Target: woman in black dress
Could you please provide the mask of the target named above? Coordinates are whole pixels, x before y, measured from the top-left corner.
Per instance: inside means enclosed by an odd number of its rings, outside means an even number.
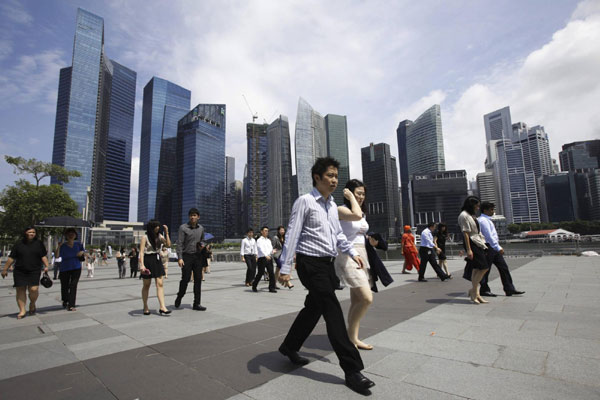
[[[14,286],[16,289],[16,298],[19,309],[17,319],[22,319],[26,314],[25,306],[28,292],[30,301],[29,310],[29,315],[34,315],[36,311],[35,303],[39,295],[39,286],[42,269],[46,274],[49,265],[47,257],[47,251],[42,242],[36,237],[36,231],[34,227],[29,227],[24,230],[22,239],[14,245],[3,270],[1,274],[4,279],[7,275],[8,271],[13,262],[15,266],[13,272]]]
[[[152,278],[154,278],[157,289],[157,295],[159,303],[159,310],[160,314],[170,314],[171,310],[167,310],[164,299],[164,295],[163,278],[165,274],[163,265],[160,259],[159,252],[163,243],[169,248],[171,244],[167,226],[163,224],[164,236],[159,233],[160,229],[160,222],[153,220],[147,223],[147,229],[146,234],[142,239],[140,245],[140,274],[143,279],[142,297],[143,303],[143,311],[144,315],[150,315],[148,304],[148,296]]]
[[[443,223],[439,223],[437,231],[434,237],[434,244],[439,248],[438,257],[439,263],[448,277],[450,278],[452,277],[448,270],[447,263],[446,251],[447,229],[447,225]]]
[[[136,245],[133,245],[129,254],[130,264],[130,278],[133,278],[137,276],[138,270],[138,258],[139,256]]]

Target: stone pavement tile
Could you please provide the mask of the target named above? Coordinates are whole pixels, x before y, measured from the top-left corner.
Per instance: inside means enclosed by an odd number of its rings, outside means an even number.
[[[562,312],[564,308],[565,307],[563,303],[557,304],[543,303],[539,303],[534,310],[536,312]]]
[[[421,320],[417,318],[407,320],[388,329],[392,331],[413,333],[423,335],[432,335],[449,338],[458,338],[468,327],[466,324],[457,322],[447,322],[443,320]]]
[[[240,392],[263,384],[279,376],[290,372],[300,367],[293,364],[276,350],[259,344],[254,344],[241,347],[229,352],[220,354],[190,363],[192,368],[202,374],[217,380],[221,382],[228,387]]]
[[[490,343],[484,344],[440,337],[400,332],[385,331],[370,338],[370,343],[374,345],[379,345],[402,351],[417,353],[436,357],[440,357],[483,365],[492,365],[498,357],[500,352],[500,347]]]
[[[388,353],[388,355],[373,365],[367,366],[365,371],[375,375],[391,379],[395,381],[403,381],[406,376],[415,371],[420,371],[422,365],[426,364],[431,358],[431,356],[421,354],[402,351],[396,351]]]
[[[531,374],[542,375],[547,357],[549,353],[540,351],[522,349],[522,348],[505,347],[501,349],[500,356],[493,365],[493,367]]]
[[[1,344],[0,347],[0,351],[19,347],[23,346],[27,346],[50,341],[58,340],[56,336],[52,335],[44,335],[37,338],[22,340],[16,342]]]
[[[246,395],[242,393],[238,393],[237,395],[230,397],[226,400],[253,400],[253,398]]]
[[[587,318],[591,315],[592,316],[600,317],[600,307],[595,307],[592,305],[583,306],[565,305],[561,311],[565,313],[571,314],[575,314],[580,315]]]
[[[61,310],[53,313],[44,315],[39,317],[42,322],[47,325],[53,324],[57,324],[67,322],[79,320],[89,318],[82,312],[71,312],[64,310],[61,307]]]
[[[172,340],[191,335],[198,334],[198,328],[175,318],[172,319],[168,316],[161,317],[153,315],[145,316],[146,320],[139,321],[129,324],[121,324],[113,326],[113,329],[118,331],[137,340],[146,345],[151,345],[165,341]]]
[[[571,321],[567,322],[560,322],[557,329],[556,334],[565,337],[572,337],[596,340],[600,340],[600,321],[589,318],[582,317],[580,322]]]
[[[35,339],[46,336],[38,329],[38,325],[27,325],[29,326],[17,327],[2,330],[0,336],[0,344],[6,344],[18,342],[25,340]]]
[[[35,377],[29,374],[23,375],[0,381],[0,391],[3,399],[35,399],[42,398],[45,400],[73,400],[77,399],[108,400],[115,400],[116,398],[80,363],[73,363],[41,371],[35,374]]]
[[[435,358],[421,367],[424,372],[415,372],[406,377],[404,382],[410,383],[472,399],[491,400],[519,399],[544,400],[585,399],[587,400],[600,397],[600,390],[543,377],[479,365],[450,360]]]
[[[3,366],[0,370],[0,380],[29,373],[70,363],[77,361],[74,355],[58,340],[53,340],[46,342],[12,348],[4,350],[0,352],[0,357]]]
[[[572,356],[567,354],[550,353],[546,365],[545,375],[556,379],[600,388],[600,359],[594,358]]]
[[[140,348],[83,361],[87,368],[119,399],[136,399],[153,400],[175,399],[182,400],[203,398],[212,399],[223,399],[237,394],[237,392],[206,376],[186,367],[180,363],[175,361],[148,348]]]
[[[577,306],[583,306],[583,307],[591,305],[598,303],[599,299],[600,296],[588,296],[570,295],[566,300],[564,304],[566,305]]]
[[[84,318],[80,319],[74,320],[69,321],[46,324],[47,328],[54,332],[58,332],[62,331],[75,329],[80,328],[90,327],[100,325],[99,321],[89,318]]]
[[[124,335],[110,337],[103,339],[98,339],[68,346],[68,349],[76,356],[78,360],[84,360],[107,355],[122,351],[138,348],[143,346],[142,344],[129,337]]]
[[[229,351],[234,351],[239,348],[249,344],[247,340],[227,335],[220,331],[213,331],[198,335],[191,336],[180,339],[155,344],[150,347],[154,350],[180,362],[186,364]]]
[[[220,331],[224,334],[244,339],[248,343],[255,343],[287,334],[289,327],[275,326],[264,324],[261,322],[251,324],[251,329],[244,329],[244,324],[238,329],[223,329]]]
[[[558,322],[552,321],[547,321],[529,320],[525,321],[520,330],[524,332],[534,333],[538,335],[546,335],[553,336],[556,334],[556,330],[558,326]]]
[[[31,317],[27,316],[26,318],[19,320],[16,317],[18,312],[11,309],[10,313],[0,318],[0,336],[2,336],[2,332],[7,329],[20,328],[32,325],[40,325],[41,321],[36,317]]]
[[[92,341],[121,335],[120,332],[104,325],[95,325],[74,329],[64,330],[56,332],[55,335],[67,346],[75,345]]]

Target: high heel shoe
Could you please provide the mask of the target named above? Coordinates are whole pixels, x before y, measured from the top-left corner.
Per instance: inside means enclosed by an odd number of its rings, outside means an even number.
[[[484,303],[482,304],[489,303],[488,301],[483,299],[481,296],[477,296],[477,299],[479,303]]]
[[[143,315],[150,315],[151,314],[149,310],[145,311],[143,311]]]
[[[480,304],[480,302],[477,297],[474,293],[473,289],[470,289],[468,292],[468,294],[472,303],[476,304]]]
[[[291,284],[287,286],[288,289],[292,289],[294,286],[295,285],[291,285]]]
[[[164,310],[160,309],[159,310],[160,315],[164,315],[163,314],[167,315],[171,313],[173,311],[169,310],[163,311]]]

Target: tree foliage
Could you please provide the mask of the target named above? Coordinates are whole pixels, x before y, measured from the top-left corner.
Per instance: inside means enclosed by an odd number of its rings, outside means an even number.
[[[53,177],[64,183],[68,183],[71,177],[80,177],[81,175],[78,171],[68,170],[58,165],[41,161],[34,158],[27,160],[21,157],[13,157],[6,155],[5,158],[6,162],[12,165],[15,170],[14,172],[19,175],[26,174],[32,174],[36,182],[36,187],[39,187],[41,180],[47,177]]]
[[[514,234],[521,232],[528,231],[556,229],[562,229],[582,235],[600,234],[600,221],[591,221],[578,220],[574,221],[567,221],[555,223],[532,223],[510,224],[508,226],[508,231]]]
[[[60,185],[43,185],[37,186],[25,180],[19,180],[12,186],[6,187],[0,194],[0,206],[5,210],[0,219],[0,230],[5,234],[12,236],[17,236],[21,234],[23,229],[29,225],[33,225],[48,217],[57,216],[67,216],[80,217],[78,210],[78,205]]]

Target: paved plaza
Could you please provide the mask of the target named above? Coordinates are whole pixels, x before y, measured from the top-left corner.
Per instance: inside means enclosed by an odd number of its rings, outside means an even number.
[[[170,316],[160,316],[153,285],[150,300],[151,316],[142,315],[141,282],[136,279],[118,279],[115,262],[98,268],[94,278],[80,278],[76,312],[61,309],[59,280],[49,289],[41,288],[37,315],[17,320],[12,275],[0,283],[0,399],[229,399],[296,399],[363,398],[345,386],[343,373],[328,342],[322,319],[300,353],[312,361],[305,367],[296,367],[276,351],[307,294],[296,278],[294,289],[268,293],[266,281],[261,283],[258,294],[243,285],[246,267],[243,263],[214,263],[203,285],[202,304],[209,309],[203,313],[191,309],[191,285],[180,309],[173,308],[180,275],[177,265],[171,262],[165,286],[167,306],[174,311]],[[470,304],[466,292],[470,284],[461,278],[464,261],[451,259],[448,266],[456,278],[441,283],[428,267],[428,283],[417,283],[417,274],[401,275],[401,261],[385,262],[396,281],[386,289],[382,286],[361,326],[362,340],[375,346],[373,351],[361,351],[367,376],[376,383],[370,394],[376,399],[600,399],[600,257],[545,257],[508,259],[516,287],[527,292],[524,296],[505,297],[495,270],[489,285],[499,296],[482,305]],[[349,289],[337,292],[345,312],[349,305]]]

